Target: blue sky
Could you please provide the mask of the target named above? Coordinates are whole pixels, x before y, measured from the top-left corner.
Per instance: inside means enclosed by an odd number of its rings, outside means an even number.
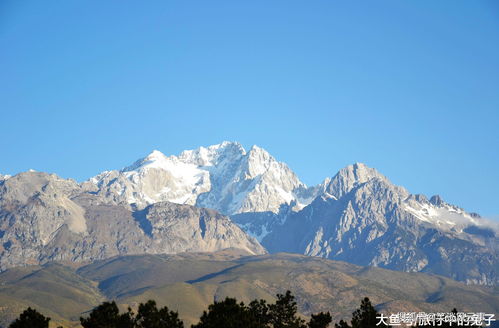
[[[108,169],[121,168],[154,149],[170,154],[227,140],[239,141],[246,147],[257,144],[291,167],[306,184],[316,184],[352,162],[365,162],[414,193],[441,194],[445,200],[489,216],[499,215],[499,4],[495,1],[200,1],[36,1],[2,0],[0,6],[0,173],[12,174],[32,168],[82,180]]]

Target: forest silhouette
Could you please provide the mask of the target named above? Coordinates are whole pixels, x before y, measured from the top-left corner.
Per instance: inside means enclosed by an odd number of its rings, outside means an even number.
[[[268,303],[263,299],[251,301],[247,306],[244,302],[239,302],[234,298],[228,297],[220,301],[214,301],[202,314],[197,324],[193,324],[190,328],[328,328],[332,322],[332,318],[329,312],[322,312],[311,315],[308,322],[299,315],[296,301],[291,292],[287,290],[286,294],[278,294],[275,303]],[[120,313],[118,306],[114,301],[104,302],[92,310],[88,316],[79,318],[82,328],[185,328],[183,322],[180,318],[178,312],[170,310],[167,306],[159,308],[154,300],[150,300],[145,303],[140,303],[135,314],[130,307],[125,313]],[[379,324],[377,319],[379,315],[367,297],[362,300],[359,308],[353,313],[350,323],[342,320],[338,323],[334,324],[335,328],[364,328],[387,327],[384,323]],[[15,321],[10,324],[8,328],[48,328],[50,319],[32,308],[27,308]]]

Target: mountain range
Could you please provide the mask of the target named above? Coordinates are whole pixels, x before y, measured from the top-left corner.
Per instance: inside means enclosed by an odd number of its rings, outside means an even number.
[[[444,201],[439,196],[427,197],[410,193],[405,188],[395,185],[375,169],[359,163],[348,166],[316,186],[305,186],[287,165],[278,161],[262,148],[253,146],[248,152],[237,142],[224,142],[218,145],[186,151],[177,156],[167,156],[157,150],[121,170],[107,171],[81,183],[40,172],[24,172],[11,177],[0,175],[0,269],[56,261],[86,263],[119,255],[142,254],[169,254],[193,251],[215,251],[232,247],[243,249],[251,254],[290,252],[409,272],[419,271],[442,275],[471,284],[498,285],[498,228],[496,224]]]

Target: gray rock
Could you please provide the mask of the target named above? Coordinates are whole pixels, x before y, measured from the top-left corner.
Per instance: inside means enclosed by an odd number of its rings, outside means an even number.
[[[164,202],[153,204],[140,211],[132,211],[127,207],[111,204],[97,195],[84,192],[76,182],[62,179],[54,175],[34,172],[24,172],[0,183],[0,269],[29,264],[38,264],[51,261],[84,262],[102,259],[117,255],[139,254],[146,253],[210,252],[228,248],[239,248],[254,254],[266,253],[264,249],[255,239],[250,237],[228,218],[212,210]]]
[[[281,225],[275,225],[273,230],[262,240],[262,244],[271,252],[287,251],[351,262],[356,264],[376,266],[403,271],[419,271],[439,274],[470,283],[493,285],[498,284],[498,270],[499,266],[497,229],[474,215],[469,214],[457,207],[448,204],[439,198],[434,197],[429,201],[421,195],[411,195],[405,189],[391,184],[387,178],[361,164],[355,164],[342,170],[323,187],[324,192],[308,206],[299,212],[290,212]],[[469,230],[470,227],[482,227]]]
[[[439,196],[412,195],[404,188],[392,184],[385,176],[361,163],[348,166],[318,186],[306,187],[284,163],[277,161],[263,149],[254,146],[247,152],[239,143],[225,142],[219,145],[184,152],[177,156],[168,157],[157,151],[119,171],[107,171],[79,185],[74,181],[43,173],[28,172],[8,178],[0,177],[0,269],[18,265],[41,263],[54,260],[75,262],[90,261],[116,255],[148,253],[173,253],[187,251],[211,251],[229,247],[244,249],[256,254],[265,252],[258,240],[272,252],[286,251],[405,271],[421,271],[441,274],[469,283],[495,285],[498,281],[499,226],[446,202]],[[192,205],[214,209],[231,216],[240,228],[227,218],[211,210],[197,209]]]

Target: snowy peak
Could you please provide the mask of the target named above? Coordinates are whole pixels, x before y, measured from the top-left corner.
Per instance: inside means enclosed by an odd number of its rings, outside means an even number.
[[[196,149],[183,151],[179,156],[167,156],[158,150],[153,150],[150,154],[143,158],[138,160],[133,164],[121,170],[123,172],[136,171],[145,168],[158,168],[167,170],[171,169],[172,165],[176,165],[180,164],[199,166],[216,166],[221,159],[234,160],[246,154],[246,152],[242,146],[242,145],[236,142],[229,142],[225,141],[221,143],[207,147],[200,147]]]
[[[429,201],[422,195],[410,195],[402,204],[402,209],[406,211],[422,223],[433,226],[439,230],[448,232],[451,231],[461,234],[461,238],[464,238],[462,234],[466,227],[475,226],[498,231],[497,226],[486,220],[481,219],[479,215],[475,213],[469,213],[457,206],[447,203],[438,195],[432,196]]]
[[[155,161],[163,159],[167,158],[166,157],[163,153],[158,150],[153,150],[145,159],[149,160],[150,161]]]
[[[241,144],[237,142],[231,142],[225,141],[219,144],[206,147],[200,147],[194,150],[187,150],[182,152],[179,156],[179,160],[185,163],[190,163],[199,166],[213,166],[217,165],[220,161],[225,160],[236,160],[247,153]]]
[[[137,170],[148,167],[162,167],[166,166],[166,162],[168,162],[168,159],[164,154],[157,150],[153,150],[150,154],[143,158],[138,160],[133,164],[130,166],[126,167],[121,170],[123,172],[127,172]]]
[[[263,175],[264,174],[271,169],[271,166],[275,166],[277,168],[278,164],[276,160],[265,150],[257,146],[252,146],[248,154],[248,172],[251,177],[255,177],[259,175]]]
[[[431,225],[442,231],[459,230],[466,226],[479,224],[476,215],[472,215],[457,207],[446,203],[438,196],[432,196],[429,201],[424,195],[412,195],[402,187],[394,185],[382,174],[362,163],[349,165],[339,171],[334,177],[326,179],[322,184],[316,187],[307,187],[286,164],[278,161],[261,147],[253,146],[247,152],[240,143],[225,141],[219,144],[184,151],[179,155],[167,156],[157,150],[120,171],[105,172],[89,180],[90,190],[99,194],[116,204],[127,204],[131,207],[139,209],[158,202],[169,201],[175,203],[215,209],[226,215],[232,215],[246,213],[260,213],[279,216],[278,222],[282,222],[281,212],[291,210],[295,212],[305,208],[318,196],[323,198],[340,200],[348,194],[349,201],[359,201],[359,206],[372,206],[372,211],[378,211],[372,202],[391,202],[393,208],[404,212],[420,224]],[[269,231],[271,224],[264,222],[265,229]],[[383,212],[375,220],[382,222]],[[264,230],[262,227],[251,227],[256,231]]]
[[[194,205],[216,209],[227,215],[248,212],[278,212],[283,205],[300,203],[302,208],[305,204],[301,196],[306,187],[284,163],[279,162],[261,147],[253,146],[248,153],[240,143],[224,141],[220,144],[184,151],[178,156],[166,156],[157,150],[120,171],[105,172],[87,181],[97,188],[97,193],[103,195],[114,203],[124,203],[139,208],[161,201],[168,201],[176,203]]]
[[[218,159],[215,166],[207,168],[210,172],[212,184],[212,190],[198,199],[198,206],[215,208],[223,213],[236,214],[250,212],[270,212],[277,213],[283,205],[296,202],[298,198],[294,191],[299,188],[307,188],[304,184],[300,182],[296,176],[284,163],[280,163],[265,150],[257,146],[253,146],[248,153],[237,143],[228,143],[224,152]]]
[[[498,284],[497,266],[498,262],[497,250],[499,229],[478,216],[446,202],[439,196],[412,195],[402,187],[396,186],[376,170],[360,163],[347,166],[318,186],[307,187],[286,164],[279,161],[262,148],[254,146],[247,151],[238,142],[223,142],[216,145],[184,151],[178,155],[166,155],[156,150],[121,170],[106,171],[80,185],[36,172],[27,172],[8,179],[0,180],[0,201],[10,206],[16,202],[33,204],[36,211],[19,221],[25,231],[32,231],[31,217],[49,218],[35,228],[42,246],[50,244],[60,227],[67,227],[75,238],[94,238],[90,232],[106,227],[115,236],[131,236],[124,247],[132,252],[142,252],[149,248],[155,252],[181,251],[169,241],[175,235],[186,244],[182,249],[217,249],[241,244],[245,240],[241,231],[228,225],[236,221],[244,231],[256,237],[271,251],[301,252],[305,254],[408,271],[424,271],[447,275],[466,282],[486,284]],[[232,218],[224,220],[227,225],[209,225],[200,207],[214,209]],[[130,213],[143,214],[153,209],[155,212],[146,231]],[[109,222],[102,221],[95,211],[107,211],[114,207],[118,212],[106,217]],[[118,249],[110,254],[77,253],[86,256],[110,256],[122,251]],[[244,248],[258,250],[258,244],[248,241]],[[107,245],[111,237],[105,235],[97,241]],[[154,237],[158,232],[161,237],[157,243],[143,236]],[[213,235],[209,245],[204,241],[211,231]],[[3,225],[18,222],[5,219]],[[181,208],[188,212],[194,215],[182,215]],[[114,234],[114,228],[123,230],[118,235]],[[233,243],[225,243],[233,235]],[[129,211],[128,220],[122,211]],[[15,226],[10,237],[18,232]],[[219,234],[224,226],[227,233]],[[173,215],[178,219],[171,225]],[[198,237],[198,242],[192,243],[192,239]]]

